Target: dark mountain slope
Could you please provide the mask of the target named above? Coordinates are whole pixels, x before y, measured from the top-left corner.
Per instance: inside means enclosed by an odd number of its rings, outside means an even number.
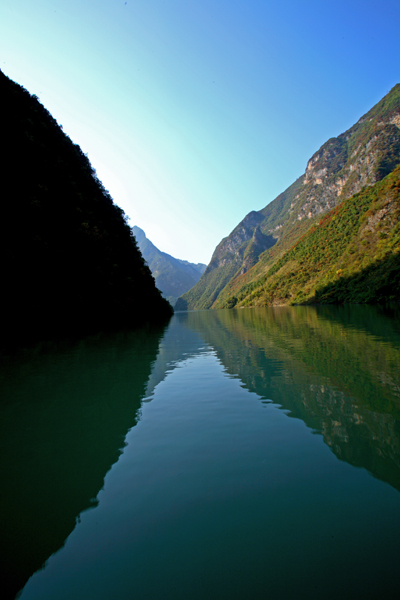
[[[69,330],[96,329],[119,325],[135,325],[146,320],[160,320],[168,317],[172,310],[155,286],[154,280],[138,249],[122,210],[113,203],[112,199],[99,180],[87,157],[63,132],[61,128],[37,99],[0,72],[0,95],[2,104],[1,139],[4,151],[1,167],[1,208],[2,212],[0,250],[2,281],[2,307],[1,333],[16,336],[40,336]]]
[[[360,191],[363,187],[373,185],[393,170],[400,161],[400,86],[399,83],[374,107],[351,128],[337,138],[331,138],[310,159],[305,173],[284,192],[258,213],[262,218],[257,217],[253,226],[248,228],[245,236],[236,241],[235,229],[217,248],[205,273],[197,285],[178,301],[177,308],[217,308],[225,305],[233,290],[257,280],[299,240],[323,215],[345,199]],[[247,264],[245,259],[256,225],[264,236],[272,236],[275,243],[257,254],[257,250],[253,247],[252,260]],[[218,279],[209,275],[218,267],[219,249],[222,244],[229,247],[234,260],[225,263],[224,268],[229,274]]]
[[[193,287],[199,280],[207,266],[200,263],[196,264],[175,258],[168,254],[160,251],[146,236],[143,230],[134,225],[132,232],[136,239],[138,246],[152,273],[155,279],[156,285],[160,290],[164,296],[172,305],[176,302],[177,298]]]

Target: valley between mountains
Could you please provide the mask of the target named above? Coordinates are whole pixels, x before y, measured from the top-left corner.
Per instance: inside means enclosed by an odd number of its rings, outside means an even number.
[[[396,85],[385,97],[346,132],[329,140],[309,159],[305,173],[263,209],[251,211],[216,248],[208,266],[175,258],[159,250],[138,226],[131,228],[124,211],[115,204],[80,147],[71,140],[37,98],[0,72],[0,85],[3,103],[3,140],[7,150],[2,166],[4,199],[1,263],[3,280],[2,313],[1,335],[7,340],[63,335],[71,331],[93,331],[100,328],[135,327],[147,322],[166,322],[174,310],[189,310],[319,303],[398,303],[400,292],[400,84]]]

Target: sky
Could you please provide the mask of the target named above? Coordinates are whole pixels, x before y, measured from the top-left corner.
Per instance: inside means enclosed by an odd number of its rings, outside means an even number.
[[[392,0],[116,0],[0,0],[0,69],[9,77],[37,96],[73,141],[79,144],[114,200],[159,249],[181,259],[208,264],[216,245],[252,210],[261,210],[304,172],[308,160],[324,142],[348,129],[400,80],[400,1]]]

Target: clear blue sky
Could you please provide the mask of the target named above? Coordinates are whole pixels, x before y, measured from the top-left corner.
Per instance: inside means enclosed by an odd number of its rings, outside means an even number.
[[[0,69],[37,96],[76,144],[81,146],[115,201],[160,249],[182,259],[208,263],[215,247],[250,210],[260,210],[304,172],[308,158],[330,137],[337,136],[353,124],[400,80],[400,0],[273,0],[1,0],[0,7]]]

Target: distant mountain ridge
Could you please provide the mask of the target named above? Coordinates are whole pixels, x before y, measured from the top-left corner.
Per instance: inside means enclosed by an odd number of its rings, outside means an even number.
[[[366,186],[372,186],[389,174],[400,162],[400,84],[397,84],[392,90],[351,128],[336,138],[329,139],[309,160],[304,174],[262,210],[250,212],[232,232],[229,236],[223,239],[217,247],[205,272],[196,286],[177,301],[177,310],[190,309],[219,308],[236,304],[231,298],[244,297],[246,286],[251,286],[265,276],[270,268],[313,226],[317,227],[321,217],[346,199],[361,191]],[[281,298],[282,303],[289,303],[291,298]]]
[[[134,225],[132,232],[136,239],[139,248],[155,279],[156,285],[166,299],[173,305],[180,296],[192,288],[199,280],[206,268],[206,265],[201,263],[196,264],[183,260],[175,258],[168,254],[159,250],[146,236],[144,231],[140,228]]]

